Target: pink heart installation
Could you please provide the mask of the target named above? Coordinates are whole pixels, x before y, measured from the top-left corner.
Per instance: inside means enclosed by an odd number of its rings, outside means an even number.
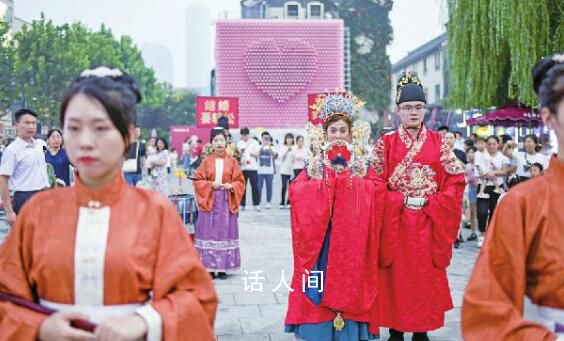
[[[278,102],[281,103],[289,99],[305,88],[307,84],[311,81],[317,70],[317,55],[315,49],[310,45],[299,40],[293,39],[282,40],[278,41],[273,39],[263,39],[250,44],[244,53],[245,61],[244,69],[251,82],[260,90]]]

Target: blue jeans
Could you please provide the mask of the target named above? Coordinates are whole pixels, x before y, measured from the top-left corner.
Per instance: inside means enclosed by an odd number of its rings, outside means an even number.
[[[267,203],[270,203],[272,198],[272,191],[274,174],[258,174],[258,185],[259,201],[261,201],[262,195],[262,191],[264,182],[266,182],[267,199]]]
[[[138,182],[142,180],[142,174],[132,173],[124,173],[124,175],[126,182],[132,186],[136,186],[137,182]]]

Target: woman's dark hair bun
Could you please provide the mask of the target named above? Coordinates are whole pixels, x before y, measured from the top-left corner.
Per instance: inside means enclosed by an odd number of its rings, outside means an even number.
[[[125,73],[121,77],[117,77],[115,80],[123,83],[132,91],[136,98],[136,103],[140,103],[142,100],[142,96],[139,89],[137,84],[134,78]]]
[[[546,77],[549,71],[557,62],[551,57],[544,57],[536,63],[532,70],[533,88],[536,94],[539,95],[539,90],[541,85],[543,81]]]

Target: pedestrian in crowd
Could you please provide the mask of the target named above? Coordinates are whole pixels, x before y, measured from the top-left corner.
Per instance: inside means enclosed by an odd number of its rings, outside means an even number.
[[[171,174],[172,166],[171,151],[168,150],[168,146],[167,148],[167,155],[166,166],[167,174],[169,175]]]
[[[61,130],[55,128],[48,131],[47,138],[48,147],[45,153],[45,159],[48,164],[52,165],[57,181],[60,186],[70,186],[70,175],[71,165],[64,148],[63,147],[63,139]]]
[[[260,199],[258,189],[258,176],[257,172],[258,168],[258,164],[257,160],[259,156],[260,146],[256,140],[250,137],[250,132],[248,128],[245,127],[240,130],[241,139],[237,144],[237,148],[241,157],[241,167],[245,180],[245,186],[250,183],[252,196],[252,203],[256,210],[260,212]],[[246,203],[246,187],[241,200],[241,209],[245,211]]]
[[[178,154],[175,148],[172,148],[169,155],[170,159],[171,169],[172,171],[176,170],[178,163]]]
[[[475,143],[473,139],[471,138],[466,138],[464,142],[464,151],[465,153],[468,149],[469,148],[475,146]]]
[[[475,141],[475,145],[477,149],[476,160],[477,162],[482,156],[486,156],[486,150],[487,142],[485,138],[483,137],[477,137]]]
[[[291,133],[286,133],[284,140],[284,144],[280,146],[278,154],[281,160],[280,167],[281,184],[282,184],[281,194],[280,209],[286,208],[290,208],[289,194],[287,197],[287,191],[288,185],[293,175],[293,159],[294,139],[294,135]]]
[[[534,135],[527,135],[524,139],[524,151],[520,152],[516,151],[509,156],[516,161],[516,173],[520,182],[523,182],[527,180],[532,177],[530,170],[531,166],[535,163],[541,164],[543,169],[548,168],[549,158],[541,153],[539,153],[540,147],[538,143],[538,137]]]
[[[456,148],[456,138],[454,133],[450,132],[446,132],[443,136],[445,142],[449,147],[457,158],[464,164],[468,163],[467,162],[466,155],[464,151],[464,147],[461,148],[463,149]]]
[[[383,136],[374,149],[371,163],[376,172],[386,183],[386,205],[381,237],[379,296],[381,325],[390,328],[390,341],[403,340],[403,332],[414,332],[412,340],[417,341],[429,340],[427,332],[444,326],[445,312],[453,308],[446,271],[451,259],[453,245],[457,237],[462,213],[462,199],[465,186],[464,167],[444,141],[442,134],[428,130],[423,123],[425,113],[426,97],[421,82],[415,73],[402,74],[398,82],[396,103],[401,122],[398,131]]]
[[[190,137],[186,137],[186,138],[182,145],[182,162],[183,168],[187,175],[191,175],[190,169],[191,161],[191,148]]]
[[[25,108],[17,111],[14,116],[16,124],[17,137],[11,144],[7,146],[2,157],[0,168],[0,194],[1,198],[9,225],[13,226],[22,207],[30,198],[39,192],[50,187],[47,171],[47,166],[44,151],[41,145],[34,139],[37,129],[37,114],[30,109]],[[13,192],[13,202],[10,193],[11,189]]]
[[[551,143],[550,135],[548,134],[541,134],[539,139],[539,143],[541,148],[539,152],[549,158],[554,154],[554,149]]]
[[[379,332],[377,296],[378,292],[378,243],[384,199],[384,183],[376,178],[372,170],[367,169],[366,156],[356,154],[357,150],[361,149],[367,144],[368,136],[364,138],[353,132],[353,120],[362,104],[357,98],[349,95],[335,94],[317,100],[321,105],[316,109],[323,122],[323,128],[308,129],[314,152],[308,159],[308,166],[290,183],[292,233],[294,269],[285,323],[285,332],[294,333],[297,340],[342,341],[377,340]],[[317,285],[302,287],[302,280],[317,279]]]
[[[260,148],[257,173],[258,175],[258,182],[259,202],[262,202],[262,190],[264,185],[266,185],[266,209],[270,209],[272,197],[274,176],[276,168],[275,164],[275,160],[277,156],[277,152],[275,148],[272,144],[272,138],[270,134],[262,134],[262,144]]]
[[[311,154],[309,150],[305,146],[305,141],[303,135],[298,135],[296,138],[296,145],[293,150],[293,166],[294,178],[296,178],[299,174],[305,167],[305,161]]]
[[[475,166],[477,173],[479,177],[478,184],[478,191],[477,198],[488,198],[488,196],[485,192],[486,180],[482,180],[480,177],[486,174],[484,169],[484,171],[480,169],[480,165],[482,162],[482,158],[487,158],[486,145],[487,147],[486,139],[483,137],[478,137],[475,141],[475,143],[477,150],[475,154]]]
[[[466,165],[467,163],[466,153],[463,151],[455,147],[456,142],[456,138],[454,133],[450,132],[446,132],[443,137],[444,141],[446,144],[454,154],[459,161]],[[454,244],[454,248],[460,248],[460,244],[464,241],[461,234],[464,223],[464,214],[461,218],[460,226],[457,239]],[[462,212],[464,212],[464,200],[462,200]]]
[[[468,241],[475,241],[478,239],[477,234],[477,198],[478,184],[479,180],[477,171],[475,165],[475,158],[477,151],[476,147],[473,146],[468,149],[466,153],[468,162],[465,168],[465,176],[467,184],[467,188],[469,205],[469,214],[466,216],[469,217],[470,223],[471,233],[467,240]]]
[[[448,131],[449,133],[449,129],[448,126],[442,125],[444,126],[440,126],[437,130],[437,131],[439,134],[444,136]]]
[[[504,134],[499,136],[499,141],[500,139],[499,145],[498,147],[500,151],[504,151],[503,150],[505,146],[508,142],[514,142],[513,137],[507,134]]]
[[[454,149],[462,151],[464,153],[465,153],[465,149],[464,147],[465,141],[460,131],[455,131],[454,134],[455,140],[454,145]]]
[[[169,174],[167,170],[167,166],[169,159],[168,144],[164,139],[160,137],[156,139],[156,153],[150,162],[149,166],[152,185],[152,189],[163,194],[163,195],[168,196],[169,194]]]
[[[506,175],[504,178],[504,186],[508,187],[510,181],[518,182],[518,178],[516,174],[517,168],[517,160],[512,155],[517,152],[517,142],[516,144],[512,138],[506,142],[501,150],[502,154],[510,161],[506,169]]]
[[[462,309],[462,331],[464,339],[469,341],[496,340],[559,340],[564,338],[564,293],[562,283],[564,264],[564,231],[562,224],[564,217],[561,197],[564,190],[564,154],[560,153],[551,158],[549,167],[545,175],[530,180],[510,190],[498,207],[490,225],[487,237],[465,292]],[[541,59],[533,70],[534,88],[540,98],[543,123],[556,134],[560,151],[564,150],[564,54]],[[523,317],[524,295],[537,306],[540,323],[531,322]]]
[[[484,193],[487,194],[487,197],[478,196],[477,211],[478,226],[480,233],[477,243],[478,247],[482,247],[484,240],[484,235],[489,222],[492,218],[500,195],[505,192],[504,185],[504,178],[507,174],[507,171],[510,164],[509,159],[499,151],[499,137],[492,135],[487,138],[487,151],[486,155],[477,160],[476,166],[481,178],[485,184]]]
[[[190,153],[190,174],[193,174],[195,171],[199,166],[203,158],[205,157],[204,152],[205,147],[201,139],[194,135],[191,142]]]
[[[60,117],[68,157],[79,171],[75,186],[37,194],[22,209],[14,227],[0,249],[0,292],[58,311],[50,316],[7,302],[0,302],[0,339],[24,341],[41,340],[156,340],[173,341],[186,334],[195,340],[215,341],[213,327],[217,301],[212,282],[206,272],[175,208],[168,200],[152,192],[126,185],[122,175],[122,162],[134,131],[136,107],[141,98],[133,79],[116,69],[99,68],[85,71],[71,85],[63,97]],[[94,332],[81,330],[71,322],[78,319],[97,324]]]
[[[126,182],[132,186],[135,186],[138,182],[142,180],[143,175],[143,168],[145,167],[146,155],[145,144],[140,140],[141,134],[141,130],[138,126],[135,129],[134,139],[131,143],[125,157],[124,163],[122,168]]]
[[[530,166],[530,170],[531,178],[537,177],[543,174],[543,173],[545,169],[543,165],[541,163],[535,162]]]
[[[227,272],[239,270],[241,264],[239,244],[239,233],[237,217],[241,199],[245,186],[245,180],[237,161],[226,153],[226,140],[221,130],[217,130],[212,138],[213,154],[205,157],[194,176],[194,186],[196,198],[198,203],[199,213],[195,228],[195,245],[199,252],[201,260],[208,270],[212,278],[216,278],[216,274],[222,280],[227,278]]]
[[[475,143],[478,138],[478,135],[476,133],[472,133],[469,138]]]

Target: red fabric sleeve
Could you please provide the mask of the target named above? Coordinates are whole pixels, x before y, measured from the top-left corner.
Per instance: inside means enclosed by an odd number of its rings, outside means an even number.
[[[460,174],[452,175],[445,172],[445,178],[439,192],[429,196],[427,204],[423,209],[432,221],[433,225],[432,256],[434,264],[438,267],[444,269],[449,265],[452,255],[452,246],[457,237],[461,220],[462,210],[462,198],[465,187],[465,181],[464,174]]]

